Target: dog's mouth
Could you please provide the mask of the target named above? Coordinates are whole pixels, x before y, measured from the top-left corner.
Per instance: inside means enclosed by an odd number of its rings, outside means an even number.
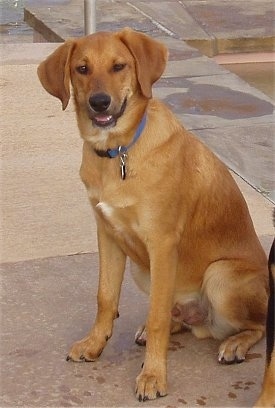
[[[100,127],[102,128],[113,127],[116,125],[117,121],[123,114],[125,110],[127,103],[127,98],[125,98],[118,113],[113,115],[104,113],[105,112],[98,114],[94,115],[89,115],[91,120],[92,120],[94,126]]]
[[[113,126],[116,124],[116,120],[114,116],[112,115],[99,115],[92,118],[92,120],[93,124],[98,127],[108,127]]]

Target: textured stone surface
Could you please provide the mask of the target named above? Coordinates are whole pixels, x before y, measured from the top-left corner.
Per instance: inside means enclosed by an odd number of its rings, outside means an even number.
[[[98,0],[96,10],[97,30],[117,30],[127,26],[152,35],[159,35],[164,32],[178,39],[183,39],[206,55],[211,56],[223,53],[261,51],[274,51],[274,6],[271,0],[230,1],[224,0],[185,0],[179,1],[167,0],[157,1],[137,0],[133,1],[119,0]],[[54,5],[47,1],[42,4],[26,6],[25,21],[37,32],[48,41],[61,41],[70,37],[83,35],[83,3],[77,0],[59,1]]]
[[[147,298],[136,288],[127,269],[122,292],[120,306],[120,318],[115,321],[114,333],[99,359],[93,363],[74,363],[65,361],[68,350],[72,342],[84,336],[89,329],[96,313],[97,263],[97,255],[87,254],[30,261],[2,265],[1,310],[2,314],[1,333],[1,393],[0,406],[5,407],[23,406],[32,407],[96,407],[131,407],[140,406],[134,395],[134,384],[144,358],[144,349],[134,343],[134,334],[138,326],[145,321],[148,303]],[[146,403],[141,406],[156,407],[193,406],[204,405],[214,407],[251,407],[257,398],[260,389],[264,367],[265,345],[264,339],[250,350],[244,364],[225,366],[217,364],[218,342],[210,339],[198,340],[188,332],[171,336],[169,348],[168,365],[168,379],[169,395],[162,399]]]

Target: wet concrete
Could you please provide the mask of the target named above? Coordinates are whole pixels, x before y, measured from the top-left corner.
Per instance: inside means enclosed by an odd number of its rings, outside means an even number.
[[[9,43],[18,42],[32,42],[32,31],[26,22],[23,21],[23,10],[24,4],[22,1],[18,1],[2,0],[0,4],[0,28],[1,42]]]
[[[211,84],[203,84],[197,85],[186,79],[180,78],[168,78],[159,82],[158,86],[162,86],[174,88],[186,88],[187,92],[182,92],[171,94],[163,100],[173,108],[176,113],[182,113],[183,111],[187,114],[212,115],[231,120],[264,116],[267,114],[272,114],[274,108],[272,103],[258,98],[253,95],[231,89],[227,87],[218,86]]]
[[[235,76],[229,75],[227,71],[221,71],[216,75],[211,75],[206,71],[204,76],[203,74],[191,76],[183,72],[181,79],[166,76],[155,86],[155,94],[165,100],[187,127],[193,130],[205,128],[211,129],[232,126],[245,126],[255,124],[273,123],[273,109],[274,105],[273,101]],[[254,142],[251,137],[252,146]],[[226,157],[226,150],[224,154]]]

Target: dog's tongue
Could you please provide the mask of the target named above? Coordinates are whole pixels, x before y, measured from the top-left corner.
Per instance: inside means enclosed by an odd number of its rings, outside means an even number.
[[[96,121],[100,123],[104,123],[108,122],[112,120],[112,116],[110,115],[103,116],[101,115],[102,116],[97,116],[96,119]]]

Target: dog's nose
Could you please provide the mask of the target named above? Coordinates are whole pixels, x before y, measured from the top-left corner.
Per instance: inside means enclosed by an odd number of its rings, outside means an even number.
[[[99,93],[92,95],[89,99],[89,103],[92,109],[96,112],[103,112],[107,110],[110,105],[111,101],[111,97],[107,94],[103,93]]]

